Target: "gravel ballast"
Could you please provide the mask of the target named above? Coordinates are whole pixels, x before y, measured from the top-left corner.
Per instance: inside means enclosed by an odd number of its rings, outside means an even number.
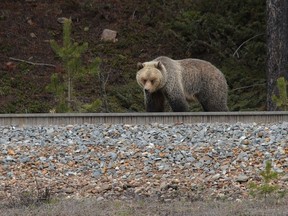
[[[101,124],[90,124],[42,127],[38,126],[21,127],[15,126],[0,126],[0,200],[11,196],[22,191],[36,191],[48,189],[52,195],[62,195],[72,197],[86,197],[93,196],[101,200],[117,197],[123,199],[142,197],[155,197],[161,200],[170,200],[178,197],[201,200],[218,198],[237,199],[243,199],[249,197],[248,182],[262,183],[260,173],[265,167],[266,160],[272,161],[273,170],[281,175],[275,183],[282,188],[287,188],[288,174],[288,121],[270,124],[244,123],[229,124],[221,123],[176,124],[170,125],[161,124],[137,125],[119,124],[115,125]]]

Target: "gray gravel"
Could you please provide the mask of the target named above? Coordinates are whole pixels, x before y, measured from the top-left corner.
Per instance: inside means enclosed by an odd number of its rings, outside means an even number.
[[[44,127],[40,126],[30,127],[0,126],[0,192],[0,199],[21,190],[35,189],[35,184],[43,188],[49,188],[52,193],[73,196],[97,196],[100,200],[115,196],[126,198],[132,196],[155,196],[161,199],[170,200],[180,195],[194,199],[217,198],[241,199],[248,196],[247,184],[252,181],[261,182],[259,172],[263,170],[267,160],[271,160],[275,171],[282,175],[277,184],[286,188],[288,171],[288,122],[280,122],[276,124],[245,124],[241,123],[233,124],[218,123],[204,124],[179,124],[169,125],[161,124],[139,125],[94,125],[90,124]]]

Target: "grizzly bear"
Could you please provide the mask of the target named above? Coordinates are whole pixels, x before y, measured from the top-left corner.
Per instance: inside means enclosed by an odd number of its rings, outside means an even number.
[[[220,70],[207,61],[196,59],[192,59],[174,60],[168,57],[162,56],[151,61],[137,64],[138,70],[136,77],[138,84],[143,88],[144,92],[145,104],[147,112],[164,112],[165,100],[166,98],[173,112],[185,112],[189,110],[188,101],[194,100],[196,98],[202,106],[204,111],[228,111],[227,102],[228,88],[226,80]]]

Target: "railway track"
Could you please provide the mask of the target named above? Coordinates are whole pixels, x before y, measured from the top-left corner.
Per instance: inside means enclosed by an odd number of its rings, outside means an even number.
[[[288,121],[288,111],[278,111],[276,112],[193,112],[177,113],[173,112],[153,113],[58,113],[52,114],[48,113],[38,114],[0,114],[0,126],[9,125],[17,125],[21,126],[30,125],[42,125],[44,126],[53,125],[84,124],[86,123],[91,124],[107,123],[110,124],[139,124],[162,123],[166,124],[181,123],[208,123],[219,122],[234,123],[238,122],[249,123],[253,122],[262,123],[268,123]]]

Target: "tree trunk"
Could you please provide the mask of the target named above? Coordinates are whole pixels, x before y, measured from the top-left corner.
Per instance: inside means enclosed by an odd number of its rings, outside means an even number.
[[[288,79],[288,0],[266,0],[267,20],[267,82],[267,110],[272,111],[277,110],[276,104],[272,100],[272,95],[278,95],[278,91],[277,87],[276,82],[279,77],[284,76],[287,81]]]
[[[110,71],[108,73],[104,73],[103,71],[100,71],[98,75],[99,76],[100,86],[100,93],[102,100],[103,104],[104,112],[109,113],[109,111],[107,97],[106,89],[108,80],[109,79]]]

